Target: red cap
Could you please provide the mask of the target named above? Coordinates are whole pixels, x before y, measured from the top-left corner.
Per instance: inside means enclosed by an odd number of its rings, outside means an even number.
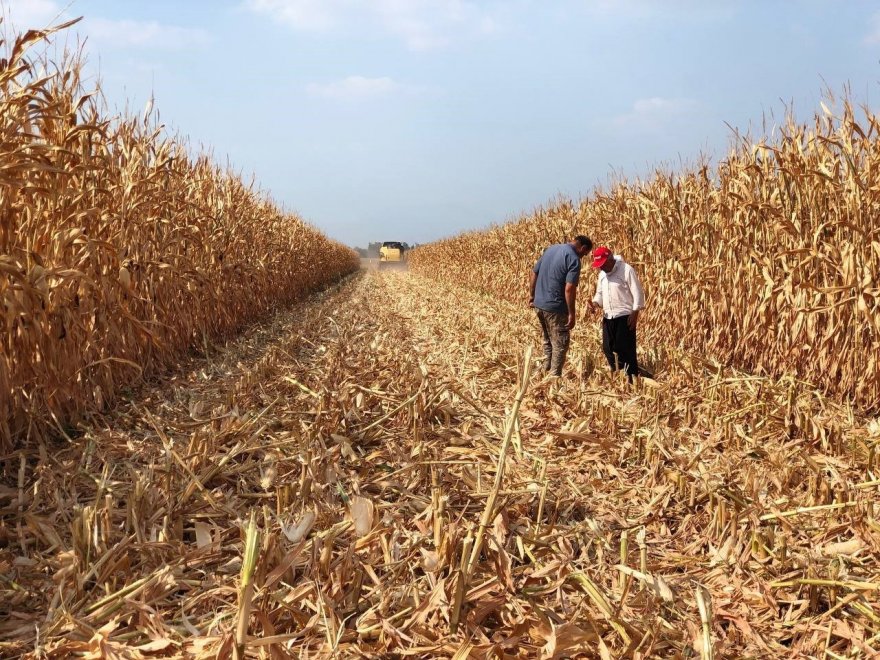
[[[592,266],[594,268],[601,268],[605,263],[609,257],[613,256],[613,254],[607,247],[601,246],[594,250]]]

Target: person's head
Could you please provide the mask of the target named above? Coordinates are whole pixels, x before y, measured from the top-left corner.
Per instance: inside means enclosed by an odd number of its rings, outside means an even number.
[[[597,268],[607,273],[613,269],[615,261],[614,256],[612,251],[606,247],[600,245],[593,253],[593,258],[592,267]]]
[[[583,235],[578,235],[572,240],[572,244],[579,257],[582,258],[590,254],[593,246],[591,239]]]

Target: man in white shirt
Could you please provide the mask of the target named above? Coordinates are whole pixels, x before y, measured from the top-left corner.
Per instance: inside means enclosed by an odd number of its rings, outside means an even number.
[[[603,350],[612,370],[625,369],[630,382],[639,372],[636,350],[636,330],[640,311],[646,306],[644,292],[634,269],[619,256],[615,256],[607,247],[601,246],[594,251],[592,266],[600,270],[595,295],[592,302],[594,309],[601,309],[603,313],[602,328]]]

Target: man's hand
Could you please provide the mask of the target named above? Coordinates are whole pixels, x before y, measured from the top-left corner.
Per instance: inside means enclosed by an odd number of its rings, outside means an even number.
[[[529,296],[529,300],[528,304],[529,308],[534,308],[534,299],[536,290],[537,278],[537,273],[532,269],[529,273],[529,285],[528,290]]]
[[[631,313],[628,317],[627,320],[628,327],[634,332],[636,331],[639,313],[639,311],[637,310]]]
[[[577,283],[566,282],[564,290],[564,296],[568,313],[568,319],[567,328],[570,330],[574,328],[576,321],[575,317],[576,309],[576,305]]]

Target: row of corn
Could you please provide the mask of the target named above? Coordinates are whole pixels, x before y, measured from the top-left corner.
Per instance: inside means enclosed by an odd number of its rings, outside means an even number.
[[[807,125],[789,118],[757,140],[737,135],[727,157],[713,167],[704,163],[678,172],[658,171],[647,180],[617,181],[577,202],[563,199],[512,222],[430,244],[411,253],[411,269],[509,300],[526,301],[527,271],[548,244],[571,239],[575,233],[589,234],[597,244],[605,244],[637,266],[650,298],[644,326],[647,336],[754,372],[772,375],[790,374],[874,411],[880,406],[880,222],[880,123],[874,114],[843,99],[823,105]],[[581,301],[593,294],[594,277],[583,278]]]
[[[56,63],[34,52],[50,35],[31,31],[0,47],[0,232],[0,450],[18,437],[64,433],[84,414],[100,409],[139,378],[174,363],[184,352],[229,333],[264,314],[270,307],[297,299],[358,267],[355,252],[329,239],[295,215],[282,212],[262,193],[230,170],[218,166],[206,155],[192,155],[185,141],[168,136],[148,112],[141,118],[109,116],[97,93],[88,93],[80,79],[81,65],[75,56]]]

